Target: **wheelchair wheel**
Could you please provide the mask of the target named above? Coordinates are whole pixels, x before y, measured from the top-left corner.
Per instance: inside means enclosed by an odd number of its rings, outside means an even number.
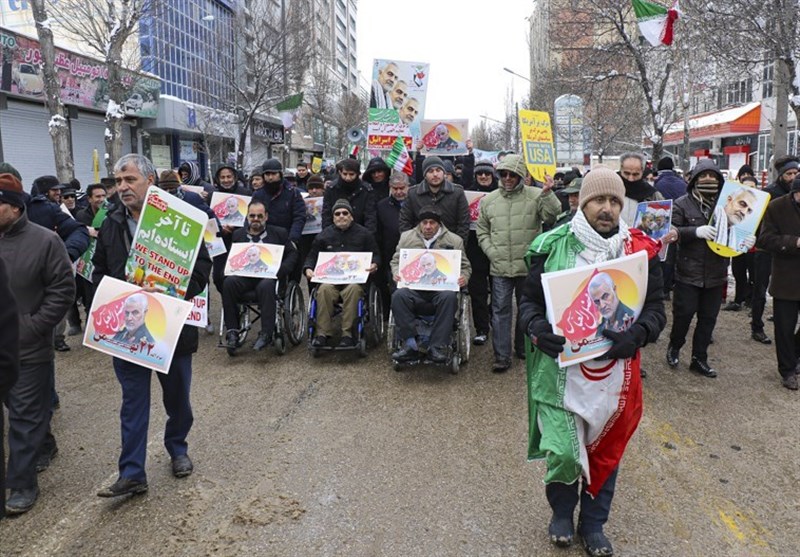
[[[455,353],[452,357],[450,364],[450,373],[454,375],[458,374],[460,366],[461,360],[461,356]]]
[[[273,343],[276,354],[280,355],[284,355],[286,353],[287,349],[286,341],[285,337],[281,334],[282,335],[276,335],[273,340]]]
[[[379,346],[384,337],[385,331],[385,326],[383,318],[383,300],[379,289],[374,284],[370,283],[367,290],[367,304],[369,319],[365,326],[367,338],[370,346]]]
[[[367,356],[367,339],[363,336],[359,341],[357,347],[357,349],[359,357],[363,358]]]
[[[469,360],[471,345],[471,333],[470,328],[471,306],[468,295],[462,295],[461,299],[460,318],[458,326],[458,350],[460,357],[461,363],[467,363]]]
[[[306,333],[307,319],[304,296],[302,290],[297,282],[291,281],[287,287],[287,292],[284,305],[284,322],[289,342],[296,346],[303,342]]]
[[[390,310],[386,333],[387,345],[388,350],[391,355],[396,349],[397,344],[396,339],[396,325],[395,321],[394,316],[391,310]]]
[[[244,304],[240,306],[240,314],[239,318],[240,328],[238,332],[237,347],[243,346],[246,340],[252,324],[250,310],[247,305]]]

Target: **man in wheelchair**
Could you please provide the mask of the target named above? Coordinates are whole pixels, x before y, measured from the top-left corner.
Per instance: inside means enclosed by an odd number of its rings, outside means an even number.
[[[458,305],[458,293],[451,291],[427,291],[398,288],[392,296],[391,307],[397,329],[399,339],[403,341],[402,346],[390,356],[397,362],[410,362],[422,359],[417,341],[416,318],[422,314],[429,314],[432,308],[434,317],[431,331],[430,344],[427,353],[427,360],[436,363],[446,363]],[[391,263],[392,274],[395,282],[400,282],[399,261],[401,249],[453,249],[461,251],[461,269],[458,284],[461,288],[465,288],[471,273],[471,266],[467,256],[462,238],[442,225],[440,213],[433,206],[427,206],[419,213],[420,221],[416,227],[402,233]],[[437,273],[434,262],[434,269],[422,270],[432,277]],[[425,261],[420,263],[424,267]]]
[[[240,326],[238,304],[245,303],[258,303],[261,319],[261,331],[253,346],[254,350],[259,351],[272,344],[276,318],[276,279],[226,276],[223,283],[222,298],[223,311],[226,330],[226,348],[230,356],[235,354]],[[278,274],[278,280],[285,280],[298,263],[298,253],[288,236],[288,232],[283,228],[266,224],[269,216],[263,203],[259,201],[250,201],[246,226],[236,229],[232,236],[232,242],[248,242],[274,244],[285,246]]]
[[[375,235],[365,227],[354,222],[352,205],[345,199],[338,199],[332,208],[333,223],[322,230],[314,240],[304,265],[304,272],[309,282],[313,282],[314,270],[320,252],[371,252],[372,258],[368,273],[375,273],[380,262],[379,251]],[[329,339],[335,336],[332,319],[335,303],[342,300],[341,338],[338,346],[343,349],[355,346],[353,327],[358,317],[358,303],[364,294],[364,284],[347,284],[341,285],[321,284],[317,287],[316,298],[317,307],[316,320],[316,334],[311,343],[312,348],[323,348],[327,346]]]

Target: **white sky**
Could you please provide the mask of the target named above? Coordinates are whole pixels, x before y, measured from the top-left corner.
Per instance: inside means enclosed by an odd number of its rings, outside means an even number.
[[[471,129],[478,124],[481,114],[502,121],[507,90],[512,87],[517,102],[528,95],[529,83],[502,70],[506,67],[524,76],[529,77],[529,57],[527,41],[528,23],[526,19],[532,12],[533,0],[405,0],[398,4],[382,0],[358,0],[357,28],[358,68],[362,75],[362,85],[368,88],[371,81],[373,59],[394,59],[431,64],[424,118],[429,119],[468,118]]]

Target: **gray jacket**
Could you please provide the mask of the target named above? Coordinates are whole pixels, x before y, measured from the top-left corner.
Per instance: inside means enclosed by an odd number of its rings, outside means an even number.
[[[6,265],[10,279],[10,287],[16,299],[19,313],[19,356],[22,366],[49,362],[54,359],[53,340],[53,330],[66,314],[74,299],[75,293],[75,280],[65,246],[57,234],[29,221],[25,211],[21,216],[0,239],[0,257]]]

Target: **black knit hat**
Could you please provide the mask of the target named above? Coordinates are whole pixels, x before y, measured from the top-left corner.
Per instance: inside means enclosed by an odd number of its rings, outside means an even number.
[[[332,209],[332,213],[335,213],[337,209],[346,209],[352,216],[353,210],[351,205],[347,199],[341,198],[334,203]]]
[[[0,198],[3,202],[21,209],[25,207],[27,195],[23,190],[21,182],[16,176],[10,173],[0,174]]]
[[[263,163],[261,168],[262,174],[268,172],[275,172],[283,174],[284,171],[282,163],[278,159],[272,158],[267,160]]]
[[[312,174],[308,179],[306,183],[306,190],[314,188],[312,187],[323,188],[324,186],[324,180],[321,175],[317,174]]]
[[[434,207],[429,205],[422,208],[419,214],[419,221],[430,219],[434,220],[440,224],[442,223],[441,215]]]
[[[480,172],[488,172],[493,175],[495,174],[495,170],[492,162],[488,159],[480,159],[475,163],[473,173],[476,174]]]
[[[442,159],[437,156],[429,156],[424,159],[422,166],[423,176],[431,169],[435,168],[439,168],[445,171],[445,167]]]
[[[737,179],[739,180],[741,179],[743,175],[748,174],[752,176],[756,176],[751,166],[747,165],[742,165],[738,171],[737,174]]]
[[[455,174],[455,168],[453,164],[450,160],[445,160],[443,164],[444,164],[444,172],[453,175]]]
[[[665,156],[658,161],[657,168],[658,171],[665,170],[674,170],[674,162],[672,158],[668,156]]]

